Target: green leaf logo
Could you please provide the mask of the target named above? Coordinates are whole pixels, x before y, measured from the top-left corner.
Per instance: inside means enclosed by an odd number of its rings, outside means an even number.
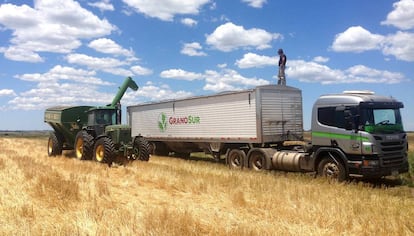
[[[165,113],[160,113],[160,114],[158,118],[158,126],[161,132],[165,132],[167,128],[167,117]]]

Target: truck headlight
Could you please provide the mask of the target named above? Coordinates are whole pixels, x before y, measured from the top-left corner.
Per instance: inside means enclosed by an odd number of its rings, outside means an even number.
[[[362,148],[363,153],[368,154],[372,154],[374,150],[373,151],[374,147],[373,147],[374,145],[370,142],[364,142],[363,141],[362,146],[363,150]]]

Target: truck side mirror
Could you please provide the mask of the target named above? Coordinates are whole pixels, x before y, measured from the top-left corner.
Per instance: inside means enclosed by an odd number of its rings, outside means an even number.
[[[360,115],[353,115],[350,109],[345,109],[344,112],[344,119],[345,123],[344,126],[345,130],[354,130],[356,134],[358,132],[359,116]]]
[[[345,123],[344,126],[345,130],[352,130],[353,128],[353,122],[352,115],[350,111],[351,110],[344,110],[344,119]]]

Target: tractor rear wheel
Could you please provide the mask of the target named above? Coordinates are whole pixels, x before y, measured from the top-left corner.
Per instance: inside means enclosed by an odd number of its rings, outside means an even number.
[[[143,137],[136,137],[134,141],[133,148],[133,155],[136,157],[134,158],[142,161],[149,161],[150,155],[150,146],[147,140]]]
[[[94,140],[93,136],[88,133],[87,131],[83,130],[77,133],[75,140],[75,154],[77,159],[82,160],[89,160],[92,158],[92,154],[93,150]]]
[[[103,163],[112,164],[113,161],[115,157],[115,146],[113,142],[110,138],[106,137],[104,137],[97,140],[94,147],[94,152],[93,159],[98,162]]]
[[[51,132],[48,141],[48,156],[54,156],[61,155],[62,153],[63,146],[63,142],[60,134],[53,132],[52,134]]]

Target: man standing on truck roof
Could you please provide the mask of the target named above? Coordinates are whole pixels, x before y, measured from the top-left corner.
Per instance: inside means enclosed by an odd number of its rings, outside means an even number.
[[[287,58],[283,51],[283,49],[279,49],[278,52],[279,56],[280,56],[279,60],[279,64],[278,81],[278,85],[286,85],[285,70],[285,69]]]

